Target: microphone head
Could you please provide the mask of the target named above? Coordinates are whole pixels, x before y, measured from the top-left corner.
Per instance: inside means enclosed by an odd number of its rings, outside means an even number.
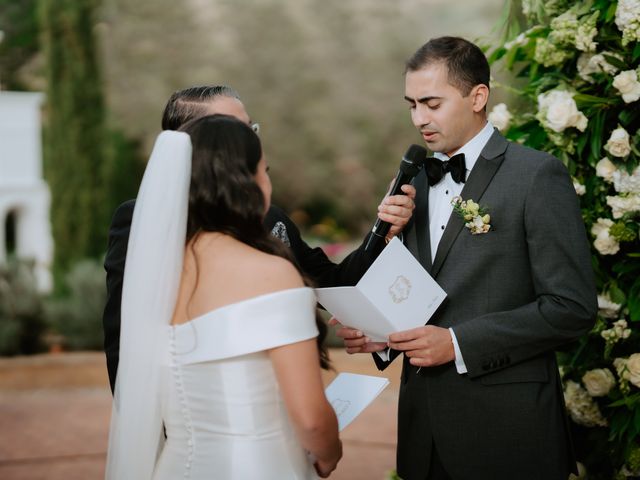
[[[412,144],[405,153],[400,164],[400,170],[408,175],[415,176],[419,172],[426,160],[427,154],[427,150],[420,145]]]

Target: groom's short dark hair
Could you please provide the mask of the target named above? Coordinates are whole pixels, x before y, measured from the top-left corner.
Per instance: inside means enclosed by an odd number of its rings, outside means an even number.
[[[445,36],[432,39],[422,46],[410,57],[405,66],[405,73],[419,70],[432,64],[441,62],[447,66],[449,83],[458,89],[466,97],[474,86],[483,84],[489,87],[490,77],[490,68],[485,55],[478,46],[460,37]]]

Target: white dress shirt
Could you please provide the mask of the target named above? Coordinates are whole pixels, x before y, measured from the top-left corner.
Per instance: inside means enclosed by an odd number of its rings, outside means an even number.
[[[432,263],[435,258],[438,246],[453,210],[452,199],[460,194],[464,186],[464,183],[456,183],[452,178],[451,173],[447,172],[438,183],[430,187],[429,194],[429,222],[431,255]],[[468,142],[458,150],[454,154],[464,153],[465,157],[466,174],[465,179],[469,178],[470,173],[479,157],[481,152],[494,131],[493,125],[488,121],[483,129]],[[467,371],[453,328],[449,328],[455,352],[455,363],[457,372],[461,374]],[[434,157],[444,161],[450,159],[446,154],[439,152],[434,152]]]

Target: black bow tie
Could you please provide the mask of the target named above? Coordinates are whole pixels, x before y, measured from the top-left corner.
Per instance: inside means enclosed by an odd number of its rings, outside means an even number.
[[[428,182],[430,186],[437,184],[447,172],[450,172],[453,180],[457,183],[465,183],[466,172],[465,157],[464,152],[453,156],[447,161],[442,161],[434,157],[427,158],[425,164],[428,178]]]

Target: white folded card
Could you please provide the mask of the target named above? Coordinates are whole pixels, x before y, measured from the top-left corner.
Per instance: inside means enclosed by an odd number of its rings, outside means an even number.
[[[357,417],[386,387],[389,383],[388,378],[348,373],[340,373],[325,390],[326,397],[332,406],[337,416],[339,425],[340,432]]]
[[[320,304],[344,325],[361,330],[374,341],[386,341],[391,333],[411,329],[425,324],[445,298],[446,293],[399,240],[395,237],[385,248],[360,280],[355,287],[336,287],[315,289]]]

